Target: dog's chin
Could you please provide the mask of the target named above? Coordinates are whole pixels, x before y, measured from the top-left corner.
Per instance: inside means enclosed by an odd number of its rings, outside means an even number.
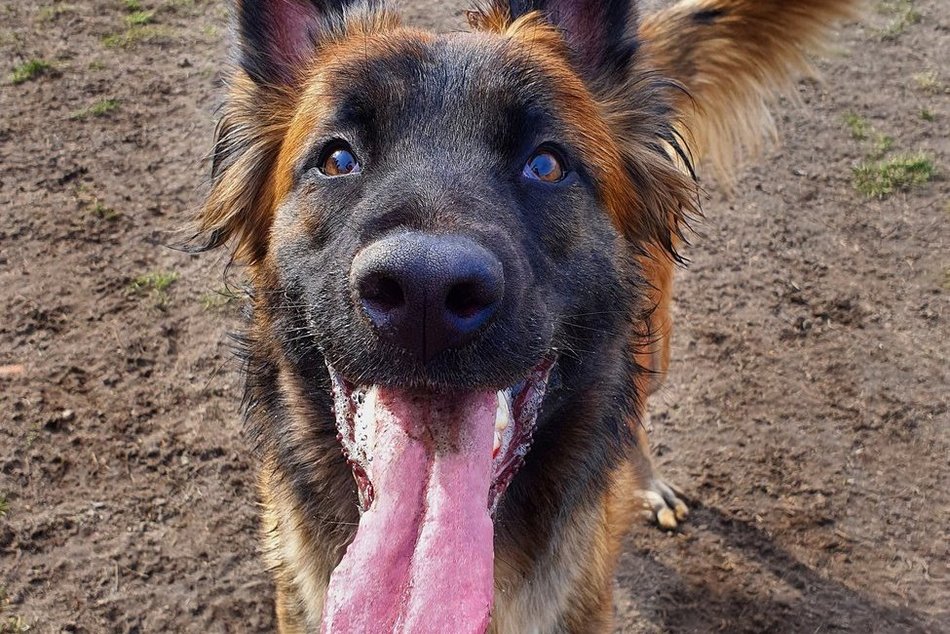
[[[474,624],[488,624],[493,600],[493,513],[529,451],[537,419],[554,361],[545,357],[518,382],[502,390],[440,391],[415,390],[379,385],[356,385],[330,366],[338,436],[357,483],[361,519],[353,541],[331,577],[324,613],[324,628],[336,631],[389,631],[398,625],[415,632],[413,624],[440,625],[444,631],[467,631]]]

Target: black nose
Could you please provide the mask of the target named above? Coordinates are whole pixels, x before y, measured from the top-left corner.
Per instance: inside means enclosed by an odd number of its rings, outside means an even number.
[[[415,232],[392,235],[370,244],[353,259],[349,283],[379,336],[427,361],[446,349],[459,347],[470,341],[491,321],[503,297],[504,279],[502,263],[491,252],[468,238],[456,235],[436,235]]]

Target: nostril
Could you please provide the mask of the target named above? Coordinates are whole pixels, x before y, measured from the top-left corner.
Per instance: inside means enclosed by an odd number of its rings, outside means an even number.
[[[463,282],[455,284],[449,291],[445,301],[447,310],[459,318],[466,319],[474,317],[495,303],[495,299],[488,296],[480,284],[473,282]]]
[[[505,289],[503,264],[493,253],[470,239],[460,236],[406,232],[385,237],[368,245],[355,255],[350,268],[349,282],[355,306],[380,342],[409,352],[426,363],[447,349],[462,347],[486,331],[489,324],[502,309]]]
[[[383,274],[374,274],[364,279],[360,285],[360,296],[365,305],[381,312],[389,312],[402,307],[406,301],[402,286],[393,278]]]

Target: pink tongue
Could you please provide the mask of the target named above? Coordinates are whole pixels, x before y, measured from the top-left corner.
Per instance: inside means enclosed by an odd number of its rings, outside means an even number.
[[[377,397],[375,430],[369,429],[368,454],[372,458],[366,468],[376,496],[371,506],[362,514],[355,538],[331,576],[322,623],[323,634],[408,632],[417,633],[484,633],[488,628],[493,598],[493,529],[487,506],[491,476],[496,393],[473,393],[448,397],[416,397],[380,387]]]

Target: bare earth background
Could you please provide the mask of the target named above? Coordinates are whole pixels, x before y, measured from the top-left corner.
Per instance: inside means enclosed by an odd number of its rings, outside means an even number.
[[[653,404],[654,438],[665,473],[688,493],[694,512],[682,531],[668,535],[638,524],[623,554],[616,590],[618,632],[950,632],[950,449],[948,296],[950,292],[950,1],[890,0],[843,30],[822,70],[825,83],[801,82],[798,101],[776,107],[782,143],[741,173],[736,194],[727,199],[713,185],[687,270],[680,275],[673,367],[668,385]],[[273,629],[272,590],[257,553],[252,465],[239,431],[240,379],[225,335],[239,326],[239,302],[224,295],[223,255],[190,256],[165,248],[201,200],[227,37],[225,2],[205,0],[141,0],[142,15],[118,0],[3,1],[0,5],[0,599],[0,631],[245,632]],[[853,187],[851,170],[876,152],[888,158],[917,150],[928,154],[938,170],[931,182],[881,200],[868,199]],[[456,4],[414,0],[407,9],[414,22],[447,30],[462,25]],[[12,80],[13,69],[34,58],[53,65],[19,84]]]

